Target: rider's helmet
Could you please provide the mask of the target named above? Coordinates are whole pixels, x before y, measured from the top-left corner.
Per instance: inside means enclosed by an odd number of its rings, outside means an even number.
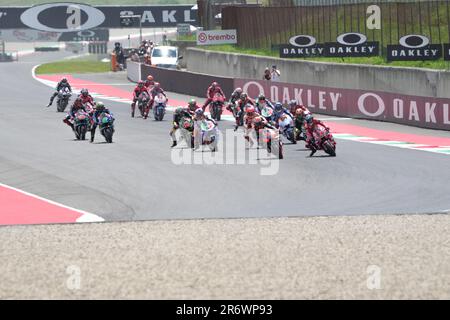
[[[143,86],[144,88],[145,82],[141,80],[140,80],[138,83],[138,87],[142,88]]]
[[[298,105],[298,104],[297,100],[293,99],[295,100],[291,100],[289,103],[289,107],[294,107]]]
[[[247,93],[242,93],[240,97],[241,99],[241,100],[245,101],[248,97]]]
[[[197,105],[197,103],[195,99],[191,99],[188,104],[188,105],[190,109],[194,109]]]
[[[87,97],[89,93],[87,89],[83,88],[81,91],[81,95],[85,97]]]
[[[253,115],[255,112],[255,107],[253,105],[247,104],[245,110],[245,112],[249,115]]]
[[[102,102],[96,102],[95,107],[95,109],[99,111],[103,111],[105,108],[104,103]]]
[[[262,94],[261,93],[258,97],[258,101],[265,101],[266,99],[264,95]]]
[[[304,110],[302,108],[298,108],[297,110],[296,108],[295,115],[296,117],[300,117],[303,116]]]
[[[153,81],[154,79],[152,75],[149,75],[147,78],[148,81]]]
[[[77,97],[74,102],[74,105],[82,105],[83,104],[83,100],[79,97]]]
[[[211,86],[212,88],[216,88],[218,85],[218,83],[214,81],[215,82],[212,82]]]
[[[201,118],[204,114],[204,113],[203,109],[199,108],[201,109],[197,109],[195,112],[195,117],[197,118]]]
[[[159,82],[155,82],[154,87],[155,89],[159,89],[161,87]]]
[[[282,103],[278,102],[277,102],[274,107],[275,109],[275,111],[282,111],[283,107]]]
[[[65,77],[61,79],[61,83],[65,83],[64,84],[68,83],[67,77],[66,79]]]
[[[237,88],[236,88],[234,92],[236,93],[234,94],[237,94],[240,98],[240,94],[241,95],[243,90],[241,90],[243,89],[239,87]]]
[[[182,107],[178,107],[177,109],[176,107],[175,113],[176,115],[180,115],[183,111],[183,108]]]

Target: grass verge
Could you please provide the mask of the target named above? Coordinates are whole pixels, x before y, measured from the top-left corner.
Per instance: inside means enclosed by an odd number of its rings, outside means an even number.
[[[326,57],[314,58],[297,58],[297,60],[343,63],[354,64],[363,64],[385,66],[412,67],[415,68],[424,68],[444,70],[450,70],[450,62],[442,60],[430,61],[403,61],[387,62],[382,56],[377,56],[373,57],[349,58],[330,58]],[[207,46],[197,47],[207,50],[222,52],[244,54],[248,54],[261,56],[279,58],[279,52],[274,50],[266,49],[260,49],[242,48],[232,45],[218,45],[216,46]]]
[[[36,74],[49,74],[68,73],[70,74],[75,73],[102,73],[110,71],[110,63],[106,62],[78,59],[70,60],[59,61],[43,64],[39,66],[36,70]]]

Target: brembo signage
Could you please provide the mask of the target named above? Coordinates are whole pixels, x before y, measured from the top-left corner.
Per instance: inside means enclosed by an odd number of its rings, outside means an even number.
[[[148,6],[92,6],[84,4],[66,2],[37,5],[32,7],[0,7],[0,29],[24,29],[28,28],[48,32],[69,32],[87,30],[99,27],[104,28],[121,28],[120,17],[126,15],[137,15],[141,16],[141,22],[143,27],[164,27],[175,26],[180,23],[188,23],[196,26],[197,10],[193,9],[192,5]]]
[[[296,99],[302,104],[306,105],[314,112],[340,116],[347,116],[357,118],[380,120],[428,128],[450,130],[450,99],[413,96],[384,92],[345,89],[311,86],[296,84],[276,83],[264,81],[242,80],[236,78],[234,86],[240,87],[251,96],[257,96],[261,93],[273,101],[280,101],[286,103],[292,99]]]
[[[317,43],[316,38],[310,35],[298,35],[290,38],[289,45],[282,45],[280,48],[280,57],[285,58],[314,57],[320,56],[331,57],[358,57],[375,56],[379,54],[379,42],[368,42],[367,38],[364,34],[351,32],[353,33],[345,33],[338,36],[335,42],[328,42],[323,44]]]

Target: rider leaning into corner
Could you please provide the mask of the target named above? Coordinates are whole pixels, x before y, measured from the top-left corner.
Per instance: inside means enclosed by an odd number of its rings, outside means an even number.
[[[315,154],[317,150],[316,146],[316,142],[318,138],[316,135],[316,129],[320,126],[326,130],[329,131],[330,129],[323,122],[319,120],[314,118],[311,118],[307,121],[306,126],[306,131],[307,135],[306,142],[306,147],[310,149],[311,150],[310,157],[311,157]]]
[[[106,108],[102,102],[96,102],[95,105],[95,110],[92,117],[93,123],[91,130],[91,137],[90,142],[93,143],[94,141],[95,133],[96,129],[100,122],[101,121],[100,116],[101,114],[105,113],[110,115],[113,116],[113,115],[108,108]]]
[[[177,146],[177,142],[175,134],[176,130],[178,130],[180,125],[180,122],[183,117],[192,118],[193,116],[190,111],[189,107],[185,108],[180,107],[175,110],[175,111],[173,115],[173,126],[169,133],[172,139],[173,144],[172,142],[171,148]]]
[[[197,150],[200,146],[202,143],[202,139],[205,137],[202,137],[202,130],[201,125],[203,121],[211,122],[214,126],[214,128],[217,128],[217,123],[212,119],[207,116],[204,112],[202,108],[200,108],[195,111],[194,120],[194,150]],[[210,133],[211,134],[214,130],[211,130]]]
[[[87,112],[87,111],[84,104],[83,103],[82,99],[80,97],[76,98],[69,111],[67,116],[62,121],[72,128],[73,131],[74,127],[74,126],[71,120],[74,119],[76,113],[80,110]]]
[[[156,95],[162,94],[166,99],[166,103],[168,102],[168,98],[165,92],[162,88],[159,82],[155,82],[150,92],[150,100],[146,109],[145,116],[144,114],[144,119],[147,119],[150,111],[152,109]]]
[[[202,107],[203,111],[207,110],[206,109],[213,100],[213,99],[216,94],[220,94],[221,95],[226,99],[225,95],[223,91],[218,83],[214,81],[208,88],[207,91],[206,95],[207,99]]]
[[[72,91],[72,90],[71,86],[68,81],[67,78],[62,78],[60,82],[59,81],[56,87],[56,92],[54,92],[50,99],[50,101],[47,107],[50,107],[52,104],[56,96],[58,95],[59,91],[67,87],[71,93]]]
[[[134,117],[135,113],[136,103],[139,97],[142,93],[147,93],[148,95],[147,87],[146,89],[144,81],[139,81],[136,87],[134,88],[133,93],[133,101],[131,105],[131,116]]]

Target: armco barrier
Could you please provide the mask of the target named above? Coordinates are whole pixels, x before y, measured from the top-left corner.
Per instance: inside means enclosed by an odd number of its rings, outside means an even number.
[[[141,64],[141,75],[144,80],[150,73],[158,82],[162,83],[165,90],[195,96],[202,97],[206,95],[206,90],[213,81],[218,81],[227,97],[232,93],[234,86],[234,78],[215,76],[172,69],[159,68],[147,65]]]
[[[423,97],[385,92],[347,89],[342,89],[265,81],[236,79],[234,83],[235,87],[239,87],[248,92],[249,96],[254,97],[262,93],[272,101],[281,101],[285,103],[292,99],[297,99],[300,103],[309,107],[313,113],[320,113],[324,114],[397,123],[426,128],[450,130],[450,99]]]

